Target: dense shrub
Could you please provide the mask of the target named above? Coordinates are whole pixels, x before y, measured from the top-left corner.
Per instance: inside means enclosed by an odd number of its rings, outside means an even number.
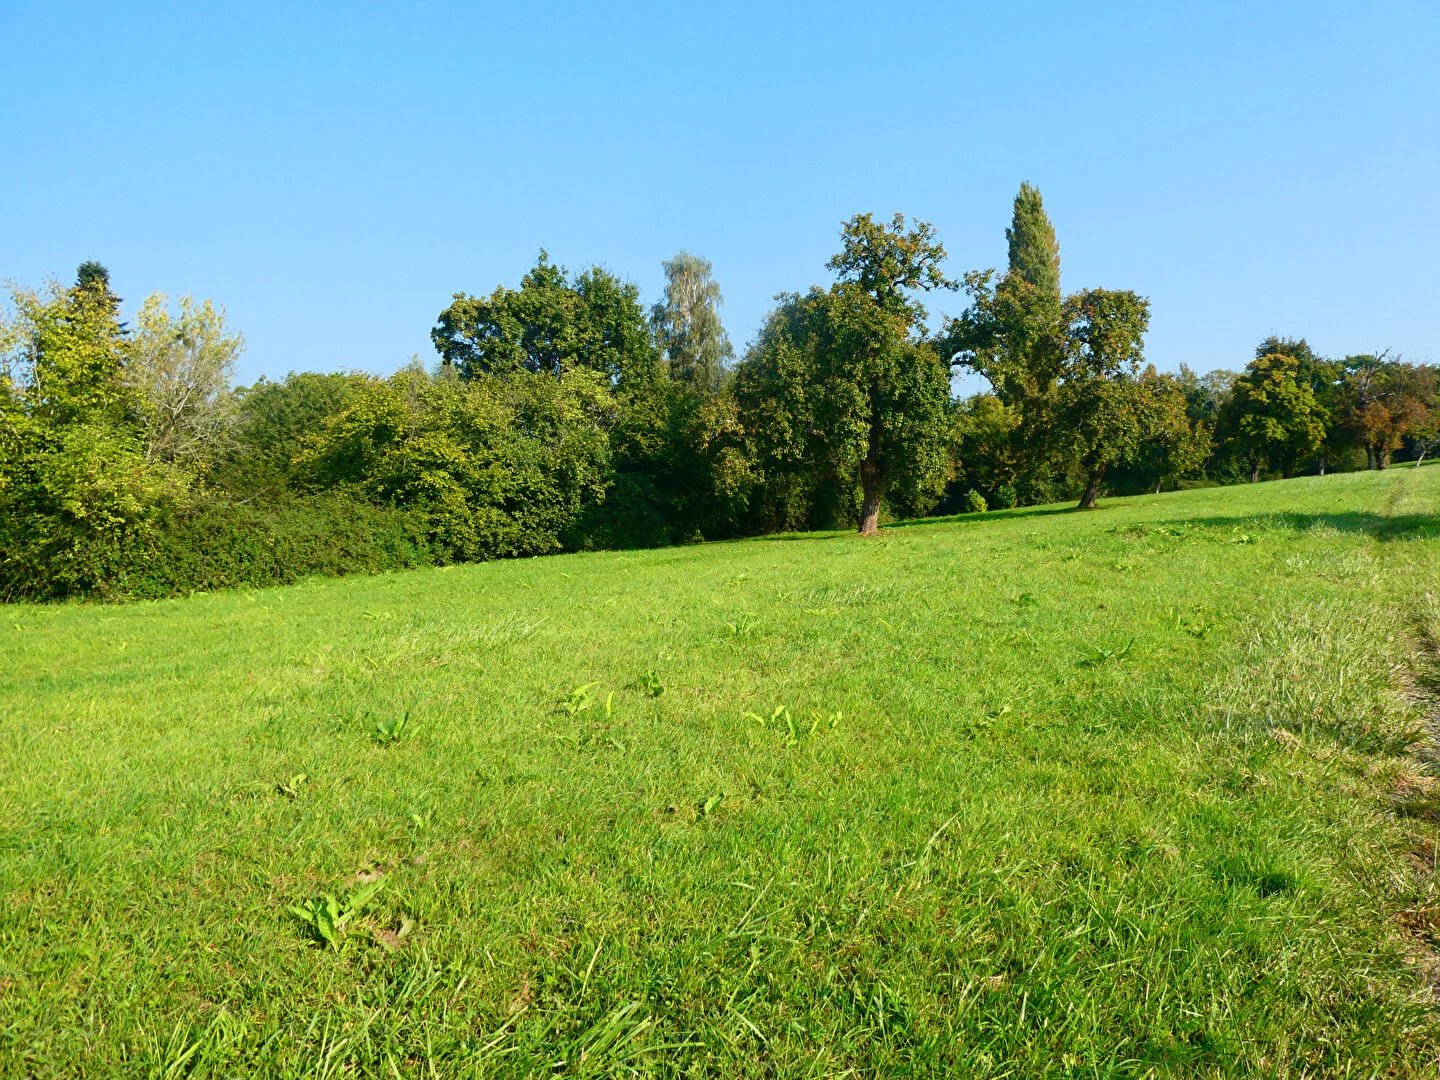
[[[389,507],[373,506],[341,492],[287,499],[263,506],[242,504],[225,497],[209,497],[157,524],[143,550],[136,551],[106,592],[112,596],[151,598],[238,586],[260,587],[290,583],[308,576],[396,570],[432,564],[434,558],[425,538],[425,522],[419,516]]]
[[[300,483],[316,490],[342,490],[377,505],[409,510],[425,523],[428,546],[443,559],[471,560],[544,554],[562,549],[562,537],[586,508],[604,499],[610,453],[605,426],[614,401],[601,376],[589,371],[570,372],[558,378],[520,372],[465,380],[432,377],[410,368],[388,380],[367,382],[310,438],[296,460]]]

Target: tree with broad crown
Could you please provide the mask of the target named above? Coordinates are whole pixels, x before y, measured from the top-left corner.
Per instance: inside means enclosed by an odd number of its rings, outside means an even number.
[[[945,252],[928,223],[908,224],[901,213],[885,224],[864,213],[843,224],[841,251],[828,262],[840,279],[828,290],[813,288],[803,296],[786,296],[743,366],[738,389],[753,441],[760,445],[759,459],[771,458],[786,472],[801,460],[810,479],[830,477],[860,488],[859,532],[868,536],[877,532],[881,505],[892,484],[905,489],[911,503],[934,497],[945,477],[949,419],[948,368],[923,333],[925,313],[914,293],[951,286],[940,268]]]
[[[1149,435],[1153,411],[1137,378],[1149,316],[1149,301],[1131,291],[1092,289],[1075,294],[1065,300],[1068,347],[1066,364],[1057,392],[1057,417],[1084,474],[1085,485],[1078,508],[1094,509],[1107,468],[1133,458]]]
[[[1291,354],[1275,353],[1256,357],[1235,382],[1224,420],[1227,431],[1250,463],[1250,482],[1258,482],[1262,467],[1278,464],[1286,475],[1293,471],[1295,463],[1318,448],[1325,436],[1327,418],[1310,382],[1302,377],[1302,361]]]
[[[1035,407],[1051,395],[1064,365],[1065,347],[1058,243],[1037,189],[1026,182],[1014,200],[1011,226],[1006,230],[1009,258],[1007,271],[996,284],[994,270],[971,271],[964,276],[962,285],[972,302],[962,317],[949,321],[942,340],[953,361],[969,367],[988,379],[998,397],[1008,405],[1022,406],[1033,415],[1043,411]]]
[[[1348,356],[1339,366],[1342,374],[1330,413],[1335,422],[1327,438],[1340,440],[1364,449],[1368,468],[1387,469],[1394,451],[1401,448],[1410,435],[1425,430],[1434,406],[1434,379],[1430,369],[1401,361],[1382,353]]]
[[[564,267],[553,264],[542,249],[535,266],[525,276],[518,291],[501,286],[485,298],[458,293],[440,315],[430,336],[443,362],[466,378],[520,371],[556,376],[578,367],[600,372],[617,385],[654,379],[658,372],[658,360],[636,287],[595,266],[571,280]]]
[[[75,286],[66,289],[54,284],[44,293],[15,289],[11,296],[21,323],[27,326],[16,362],[30,412],[44,425],[57,426],[90,418],[126,424],[138,415],[139,401],[123,380],[125,331],[118,318],[118,300],[109,289],[108,274],[96,263],[82,264]]]
[[[842,227],[842,250],[827,263],[840,279],[830,292],[831,347],[821,353],[821,375],[827,406],[824,427],[843,454],[858,456],[862,501],[858,531],[865,536],[878,532],[879,511],[887,488],[899,476],[911,481],[932,470],[926,460],[947,436],[948,377],[937,353],[924,341],[926,312],[913,293],[955,286],[940,269],[946,255],[930,224],[919,220],[909,227],[903,214],[896,213],[888,225],[876,222],[871,214],[856,215]]]
[[[1157,372],[1153,365],[1148,365],[1140,376],[1143,402],[1147,410],[1145,437],[1132,464],[1148,480],[1153,478],[1157,494],[1167,480],[1174,480],[1199,471],[1214,449],[1210,430],[1204,422],[1192,420],[1189,414],[1186,381],[1174,375]]]

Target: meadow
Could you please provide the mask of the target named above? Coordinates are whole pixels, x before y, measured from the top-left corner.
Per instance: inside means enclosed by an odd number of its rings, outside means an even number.
[[[824,534],[477,564],[119,606],[18,604],[0,610],[0,1068],[4,1076],[1233,1076],[1436,1076],[1440,1061],[1436,801],[1426,736],[1440,640],[1440,468],[1398,469],[1111,500],[1092,513],[1045,506],[888,527],[878,538]]]

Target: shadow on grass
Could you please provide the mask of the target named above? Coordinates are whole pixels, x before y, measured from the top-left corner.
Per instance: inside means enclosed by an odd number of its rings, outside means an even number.
[[[1154,523],[1184,527],[1303,533],[1316,529],[1329,528],[1342,532],[1368,535],[1380,541],[1427,539],[1440,537],[1440,515],[1387,515],[1360,511],[1343,511],[1332,513],[1294,513],[1288,512],[1227,516],[1181,517],[1157,517]],[[889,522],[883,527],[882,533],[922,526],[952,525],[957,526],[977,525],[1006,520],[1072,515],[1087,517],[1105,511],[1104,503],[1093,510],[1081,510],[1072,505],[1021,508]],[[812,542],[839,539],[856,535],[853,529],[826,532],[777,534],[746,538],[746,542]],[[1144,528],[1146,523],[1136,521],[1135,528]]]
[[[1069,514],[1079,514],[1088,515],[1105,508],[1103,504],[1094,510],[1081,511],[1073,504],[1033,507],[1019,507],[981,512],[902,520],[886,523],[882,531],[920,526],[950,524],[957,525],[976,524],[1021,518],[1035,518]]]
[[[922,526],[951,525],[972,525],[1019,518],[1034,518],[1073,513],[1089,514],[1096,511],[1080,511],[1073,505],[1058,506],[1022,507],[976,513],[960,514],[886,522],[880,529],[881,536],[892,531]],[[799,533],[765,534],[745,539],[772,542],[785,542],[829,540],[858,535],[855,528]],[[1097,510],[1106,509],[1102,504]]]
[[[1277,513],[1235,516],[1213,516],[1167,519],[1165,524],[1203,528],[1225,528],[1302,533],[1319,529],[1333,529],[1341,532],[1367,535],[1382,542],[1440,538],[1440,516],[1411,514],[1387,515],[1361,511],[1343,511],[1331,513]]]

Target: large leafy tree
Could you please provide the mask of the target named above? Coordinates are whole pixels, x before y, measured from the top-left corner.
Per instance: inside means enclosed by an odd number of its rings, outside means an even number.
[[[1066,363],[1057,392],[1056,416],[1083,475],[1083,488],[1079,506],[1086,510],[1095,507],[1107,469],[1134,458],[1151,432],[1154,410],[1138,378],[1144,336],[1149,322],[1149,301],[1130,291],[1093,289],[1074,294],[1065,301],[1068,346]]]
[[[1224,429],[1249,465],[1251,482],[1258,481],[1263,467],[1280,468],[1285,475],[1290,475],[1299,463],[1317,450],[1325,439],[1327,416],[1317,396],[1312,381],[1305,376],[1304,360],[1290,353],[1267,353],[1254,359],[1236,380],[1222,420]]]
[[[963,276],[963,287],[971,300],[964,314],[946,324],[939,347],[953,362],[976,371],[988,380],[996,397],[1018,417],[1008,455],[1017,462],[1017,479],[1034,494],[1053,490],[1062,471],[1066,447],[1056,423],[1059,383],[1066,367],[1068,348],[1061,289],[1059,246],[1038,189],[1024,183],[1014,200],[1011,223],[1006,232],[1009,265],[999,278],[993,270],[972,271]]]
[[[803,462],[811,477],[826,477],[860,488],[859,531],[866,535],[877,533],[882,503],[892,490],[913,507],[937,496],[947,468],[948,368],[925,336],[925,311],[916,294],[951,285],[940,268],[945,254],[929,223],[909,223],[899,213],[886,223],[862,213],[843,224],[841,251],[827,263],[839,280],[829,289],[786,298],[765,329],[739,392],[748,409],[745,422],[764,449],[759,456],[781,462]]]
[[[1165,483],[1197,473],[1203,467],[1213,448],[1211,430],[1204,420],[1192,420],[1187,382],[1183,377],[1157,372],[1153,366],[1147,366],[1140,376],[1141,401],[1147,411],[1144,438],[1132,465],[1148,485],[1153,482],[1158,493]]]
[[[304,373],[292,373],[279,382],[265,379],[236,391],[235,416],[230,440],[212,473],[218,486],[249,499],[277,500],[290,490],[303,485],[304,473],[296,468],[295,459],[306,439],[347,406],[356,391],[369,381],[369,376],[350,373]]]
[[[108,593],[152,534],[158,508],[183,494],[184,476],[144,460],[141,432],[142,401],[125,379],[124,332],[118,318],[118,303],[99,264],[85,264],[72,287],[54,286],[39,292],[16,289],[12,294],[13,315],[2,337],[7,349],[0,407],[0,571],[0,597]]]
[[[720,388],[728,364],[733,358],[733,347],[719,315],[722,298],[719,286],[713,279],[711,261],[686,251],[682,251],[662,264],[666,280],[664,299],[651,308],[651,325],[671,378],[711,391]]]
[[[1006,231],[1008,258],[1007,278],[1016,283],[1022,283],[1034,292],[1035,302],[1058,307],[1061,293],[1059,247],[1054,228],[1044,208],[1041,194],[1037,188],[1027,182],[1022,184],[1013,204],[1011,225]]]
[[[1025,183],[1015,198],[1011,224],[1006,232],[1009,255],[1008,269],[997,281],[994,270],[973,271],[964,275],[963,286],[971,301],[964,315],[947,324],[942,344],[953,360],[984,375],[1004,403],[1022,408],[1038,418],[1051,397],[1062,372],[1066,356],[1058,242],[1037,189]]]
[[[243,346],[243,338],[226,330],[223,310],[208,300],[197,303],[189,295],[179,299],[177,312],[172,313],[166,295],[157,293],[145,299],[125,344],[125,380],[138,391],[143,403],[145,455],[150,458],[195,466],[215,460],[227,448],[236,414],[232,384],[235,362]]]
[[[839,277],[828,296],[826,346],[818,355],[822,391],[819,429],[833,457],[842,463],[857,460],[862,497],[858,531],[864,536],[877,533],[882,500],[896,481],[921,494],[929,488],[938,492],[946,465],[944,451],[947,435],[948,371],[926,336],[926,312],[916,294],[955,285],[942,272],[945,251],[928,222],[909,223],[898,212],[889,223],[878,222],[869,214],[856,215],[842,227],[842,249],[827,264]]]
[[[1349,356],[1342,363],[1337,406],[1331,411],[1336,421],[1334,429],[1341,437],[1364,450],[1368,467],[1379,470],[1388,467],[1393,452],[1401,447],[1409,435],[1426,429],[1434,404],[1433,379],[1428,369],[1408,364],[1382,353]]]
[[[542,251],[535,266],[524,276],[519,290],[498,286],[487,298],[458,293],[441,313],[431,335],[442,362],[467,378],[521,371],[555,376],[580,368],[598,372],[617,384],[652,381],[658,372],[658,359],[637,287],[596,266],[573,278]]]
[[[42,292],[15,290],[12,295],[18,323],[17,351],[11,363],[25,389],[29,409],[43,424],[57,426],[80,421],[128,423],[138,417],[139,401],[122,377],[125,362],[124,329],[118,318],[119,301],[110,290],[108,274],[98,263],[82,263],[75,285],[65,290],[55,285]]]

